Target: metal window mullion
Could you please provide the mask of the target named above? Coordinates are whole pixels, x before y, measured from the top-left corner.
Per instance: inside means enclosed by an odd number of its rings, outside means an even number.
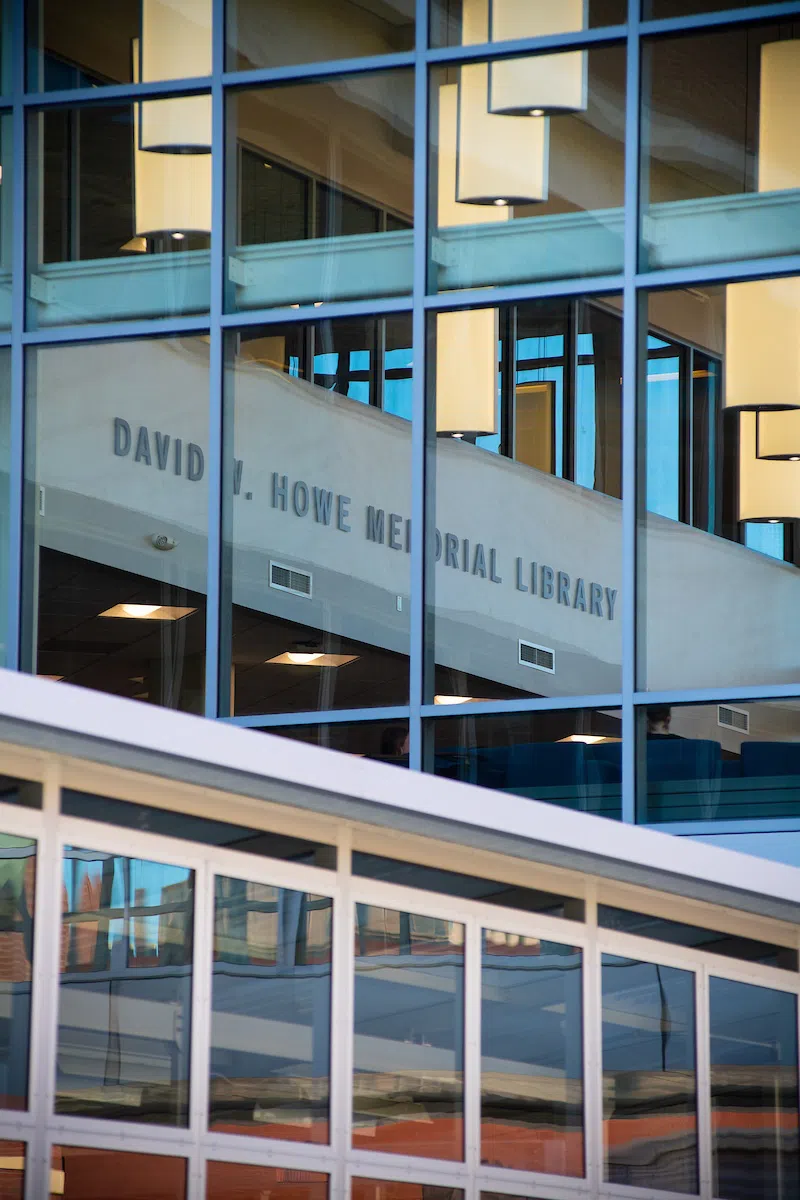
[[[25,317],[26,285],[25,231],[26,175],[24,88],[25,56],[25,13],[23,3],[19,0],[12,8],[11,48],[12,112],[12,191],[11,300],[11,347],[8,503],[9,525],[9,555],[7,569],[6,630],[0,629],[0,637],[6,644],[5,665],[12,669],[20,669],[23,565],[24,504],[24,410],[25,406],[24,351],[21,341]]]
[[[468,1177],[473,1183],[480,1168],[481,1157],[481,996],[482,974],[482,922],[473,916],[465,925],[464,958],[464,999],[463,1092],[464,1114],[464,1151]],[[464,1200],[473,1200],[469,1195]]]
[[[225,240],[225,98],[222,81],[225,62],[225,0],[212,0],[212,225],[210,245],[211,272],[210,285],[210,331],[208,429],[208,500],[205,665],[205,716],[214,718],[218,715],[220,702],[221,612],[223,513],[223,484],[227,476],[223,466],[224,376],[224,333],[220,324],[224,309],[226,253]]]
[[[30,1143],[25,1175],[25,1200],[40,1200],[49,1193],[50,1149],[46,1134],[54,1109],[60,966],[62,894],[62,854],[56,814],[59,784],[58,773],[55,769],[45,784],[44,806],[50,818],[45,823],[37,848],[34,919],[32,994],[30,1029],[29,1106],[35,1122],[35,1133]]]
[[[709,1001],[709,969],[706,964],[697,968],[695,976],[696,1018],[695,1026],[696,1048],[696,1079],[699,1188],[701,1200],[711,1200],[713,1192],[712,1149],[710,1096],[710,1024]]]
[[[498,307],[505,304],[552,298],[583,297],[589,288],[593,297],[605,293],[618,293],[623,290],[625,279],[624,273],[613,273],[595,277],[587,276],[553,280],[549,279],[522,284],[467,288],[448,292],[433,292],[425,297],[425,309],[443,311],[463,309],[471,307]]]
[[[331,1000],[329,1120],[330,1147],[335,1163],[330,1179],[329,1200],[348,1200],[348,1181],[344,1172],[352,1145],[352,1083],[353,1077],[355,909],[351,894],[351,832],[349,826],[342,826],[337,845],[337,892],[334,898],[331,974]]]
[[[210,858],[194,870],[194,905],[192,946],[193,950],[192,969],[189,1100],[189,1130],[192,1137],[192,1151],[188,1167],[187,1200],[205,1200],[205,1161],[203,1151],[208,1129],[209,1096],[214,913],[214,870]]]
[[[415,0],[416,37],[414,95],[414,210],[412,320],[413,369],[412,390],[410,601],[409,639],[409,767],[419,770],[423,767],[423,722],[421,710],[426,697],[428,662],[434,655],[426,637],[428,594],[427,548],[429,541],[427,527],[430,503],[429,487],[426,389],[427,369],[427,321],[425,305],[428,258],[428,125],[429,93],[426,55],[429,15],[428,0]]]
[[[587,888],[586,914],[588,941],[583,951],[583,1048],[585,1170],[592,1195],[598,1193],[604,1178],[604,1149],[603,1112],[601,958],[596,936],[596,885],[592,883]]]
[[[633,823],[636,819],[636,775],[634,694],[636,681],[636,593],[637,571],[637,400],[639,328],[636,277],[639,243],[640,44],[639,39],[640,0],[628,0],[629,39],[627,43],[624,210],[623,362],[622,381],[622,572],[621,588],[622,648],[622,790],[621,817],[624,822]]]

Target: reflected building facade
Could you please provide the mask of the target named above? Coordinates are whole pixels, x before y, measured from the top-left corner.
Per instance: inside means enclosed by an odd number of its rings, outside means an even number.
[[[14,687],[40,687],[43,711],[93,703],[178,732],[189,717],[206,718],[198,743],[242,731],[279,764],[313,745],[344,753],[331,773],[390,765],[397,789],[453,798],[444,829],[527,811],[549,824],[578,819],[573,840],[664,832],[789,866],[800,867],[800,246],[800,4],[708,0],[159,0],[2,0],[0,7],[0,661]],[[29,1134],[4,1126],[0,1188],[92,1198],[93,1179],[112,1178],[116,1194],[327,1200],[460,1200],[685,1194],[709,1200],[789,1200],[798,1186],[796,935],[767,903],[753,928],[691,906],[730,903],[675,884],[682,907],[615,892],[496,864],[422,853],[407,822],[362,843],[238,810],[130,793],[61,766],[0,775],[0,913],[0,1113],[46,1113],[49,1140],[33,1175]],[[60,899],[37,934],[41,861]],[[126,1145],[132,1121],[158,1131]],[[235,795],[229,774],[207,785]],[[38,1003],[51,1021],[39,1045]]]

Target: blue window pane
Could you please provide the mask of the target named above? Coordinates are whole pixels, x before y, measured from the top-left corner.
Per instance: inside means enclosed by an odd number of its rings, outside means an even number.
[[[782,561],[784,557],[784,524],[779,522],[774,523],[746,522],[745,527],[745,545],[749,548]]]
[[[338,352],[328,352],[314,355],[314,371],[315,375],[334,375],[338,372],[339,356]]]
[[[596,443],[597,439],[596,420],[596,389],[595,368],[593,364],[583,364],[578,366],[575,424],[575,482],[584,487],[593,488],[595,484],[596,472]],[[580,335],[591,339],[592,335]]]
[[[317,1143],[329,1141],[329,1090],[332,902],[329,898],[232,878],[216,878],[211,1034],[210,1126],[222,1132],[251,1134]]]
[[[680,520],[680,395],[679,358],[651,360],[648,365],[647,390],[647,510],[674,520]]]
[[[349,360],[349,368],[351,372],[358,371],[368,371],[370,367],[370,354],[369,350],[360,350],[356,351],[350,351]]]
[[[413,365],[413,355],[411,349],[399,348],[394,349],[388,349],[385,354],[385,366],[386,370],[406,369],[410,371]]]
[[[589,333],[579,333],[577,343],[578,355],[594,355],[594,345],[593,334]]]
[[[364,404],[370,404],[370,385],[368,381],[351,380],[348,385],[347,393],[348,397]]]
[[[384,410],[391,414],[408,420],[412,419],[412,381],[404,379],[389,379],[384,381]]]
[[[57,1113],[184,1126],[187,1120],[190,1032],[193,904],[193,872],[187,869],[95,851],[67,848],[63,866],[63,952],[59,997],[59,1018],[56,1072],[56,1109]]]

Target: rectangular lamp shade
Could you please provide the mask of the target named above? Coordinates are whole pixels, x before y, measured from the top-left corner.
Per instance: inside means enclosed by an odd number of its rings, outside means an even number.
[[[758,192],[800,188],[800,138],[798,134],[798,116],[800,112],[800,38],[764,44],[761,49],[760,110],[759,117]]]
[[[210,76],[212,69],[212,0],[141,0],[141,78],[143,82]]]
[[[211,233],[211,152],[185,154],[153,151],[142,148],[138,137],[134,136],[134,183],[135,231],[137,236],[151,236],[158,233],[185,232]],[[136,124],[151,120],[144,115],[154,106],[170,105],[170,120],[182,124],[181,105],[193,105],[196,99],[208,101],[210,138],[210,97],[180,98],[168,101],[146,101],[137,106]],[[134,81],[139,83],[138,40],[133,41]],[[194,106],[186,112],[186,125],[190,126],[196,114]],[[160,106],[162,116],[166,110]]]
[[[724,407],[748,409],[789,408],[800,405],[800,276],[779,279],[754,281],[729,285],[726,290],[725,374]]]
[[[800,460],[800,408],[785,410],[767,410],[757,413],[757,454],[760,459],[775,459]]]
[[[489,108],[493,113],[551,115],[586,110],[588,103],[588,54],[584,50],[531,56],[491,64],[489,80]],[[495,42],[581,31],[586,27],[586,0],[489,0],[489,40]],[[486,3],[486,0],[471,0],[472,3]]]
[[[458,104],[458,84],[445,84],[440,87],[439,94],[437,197],[437,223],[439,227],[505,222],[510,219],[509,207],[487,206],[482,207],[461,204],[456,201],[456,171]]]
[[[771,417],[777,414],[762,414],[743,410],[739,415],[740,427],[738,521],[778,521],[800,519],[800,461],[770,461],[757,457],[757,422],[763,416]]]
[[[457,134],[457,163],[456,200],[460,203],[503,206],[545,201],[548,197],[549,141],[549,119],[544,117],[498,115],[488,111],[488,63],[464,65],[460,70]]]
[[[455,434],[491,434],[497,431],[499,313],[497,309],[479,309],[466,311],[437,313],[436,337],[436,432]]]
[[[211,18],[212,0],[142,0],[142,26],[140,78],[144,82],[210,75],[212,67],[211,38]],[[152,101],[141,105],[139,139],[141,149],[190,153],[210,152],[211,146],[211,95]]]

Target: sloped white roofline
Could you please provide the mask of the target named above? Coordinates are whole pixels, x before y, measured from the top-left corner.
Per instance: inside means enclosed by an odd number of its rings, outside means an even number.
[[[800,923],[800,868],[521,797],[427,775],[284,738],[93,691],[0,669],[0,740],[70,754],[90,760],[353,819],[608,877]]]

